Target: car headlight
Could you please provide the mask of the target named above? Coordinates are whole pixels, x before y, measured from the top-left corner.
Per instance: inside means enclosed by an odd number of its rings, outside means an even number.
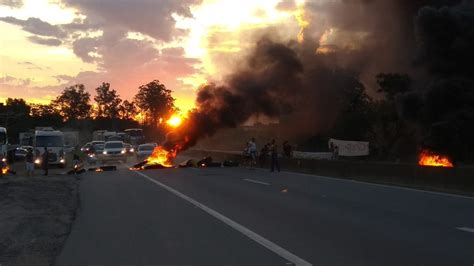
[[[89,157],[91,158],[95,157],[95,154],[90,154]]]
[[[7,159],[6,158],[2,158],[1,160],[3,163],[7,162]]]
[[[122,154],[125,154],[126,152],[125,148],[124,150],[121,151]]]
[[[132,148],[131,147],[130,152],[134,153],[132,152],[135,152],[135,150],[136,149]]]
[[[107,155],[107,151],[103,151],[103,154],[106,155]]]

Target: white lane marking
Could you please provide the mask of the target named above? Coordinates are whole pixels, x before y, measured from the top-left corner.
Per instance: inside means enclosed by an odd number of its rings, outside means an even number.
[[[269,186],[272,184],[256,180],[250,179],[243,179],[243,181],[245,181],[254,183],[264,185]]]
[[[464,227],[457,227],[456,229],[467,232],[472,233],[474,233],[474,228]]]
[[[282,171],[281,173],[293,174],[298,175],[309,177],[313,177],[332,180],[335,181],[343,182],[347,182],[361,184],[376,186],[394,189],[396,189],[424,193],[438,195],[451,197],[458,198],[474,200],[474,197],[459,195],[451,194],[447,193],[424,190],[422,190],[413,188],[399,187],[401,186],[392,185],[388,185],[373,183],[366,182],[353,180],[340,178],[325,176],[301,173],[294,172]],[[263,168],[262,171],[264,171]]]
[[[229,218],[206,206],[178,191],[138,171],[134,171],[134,172],[161,187],[192,204],[217,219],[253,240],[268,249],[296,265],[308,266],[312,265],[312,264],[297,256],[288,251],[267,239],[234,221]]]

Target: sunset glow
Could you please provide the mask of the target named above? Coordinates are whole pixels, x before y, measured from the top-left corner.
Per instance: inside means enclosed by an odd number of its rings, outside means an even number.
[[[176,105],[184,112],[194,107],[195,89],[210,79],[219,79],[232,69],[231,61],[235,60],[255,42],[252,38],[241,39],[252,31],[272,26],[285,27],[285,34],[292,38],[303,38],[302,29],[308,26],[304,12],[304,1],[297,1],[297,10],[283,10],[278,8],[279,0],[242,1],[224,0],[205,0],[200,5],[189,5],[190,14],[172,13],[170,19],[174,19],[177,23],[170,29],[171,35],[183,30],[187,33],[174,36],[161,36],[161,31],[154,34],[136,20],[123,21],[108,13],[104,25],[111,24],[113,28],[95,24],[96,15],[103,11],[103,6],[89,2],[34,0],[25,0],[22,5],[0,5],[0,28],[3,40],[0,44],[0,103],[9,97],[25,98],[28,102],[46,103],[55,98],[65,87],[78,83],[84,84],[90,93],[102,82],[110,82],[123,99],[132,99],[139,86],[157,78],[176,93]],[[105,37],[114,39],[114,46],[108,45]],[[89,10],[95,8],[98,13],[93,13]],[[227,62],[218,59],[225,57]],[[135,5],[131,0],[129,5]]]
[[[182,117],[178,115],[173,115],[173,116],[165,122],[171,127],[176,128],[180,126],[182,122]]]

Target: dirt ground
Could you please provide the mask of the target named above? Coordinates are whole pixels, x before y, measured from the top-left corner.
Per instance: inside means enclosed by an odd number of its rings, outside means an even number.
[[[13,170],[17,171],[17,175],[0,176],[0,265],[50,265],[54,262],[54,258],[58,255],[70,231],[79,204],[78,187],[80,180],[79,176],[65,175],[66,169],[52,169],[47,177],[41,175],[42,171],[37,169],[34,177],[26,177],[23,162],[12,165]]]

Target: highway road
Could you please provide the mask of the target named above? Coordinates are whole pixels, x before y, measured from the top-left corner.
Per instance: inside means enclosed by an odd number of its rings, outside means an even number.
[[[123,165],[117,172],[85,173],[80,189],[81,206],[69,237],[61,253],[56,261],[56,265],[470,265],[474,265],[474,198],[436,193],[286,172],[274,173],[264,170],[254,170],[242,168],[189,168],[142,171],[130,171]]]

